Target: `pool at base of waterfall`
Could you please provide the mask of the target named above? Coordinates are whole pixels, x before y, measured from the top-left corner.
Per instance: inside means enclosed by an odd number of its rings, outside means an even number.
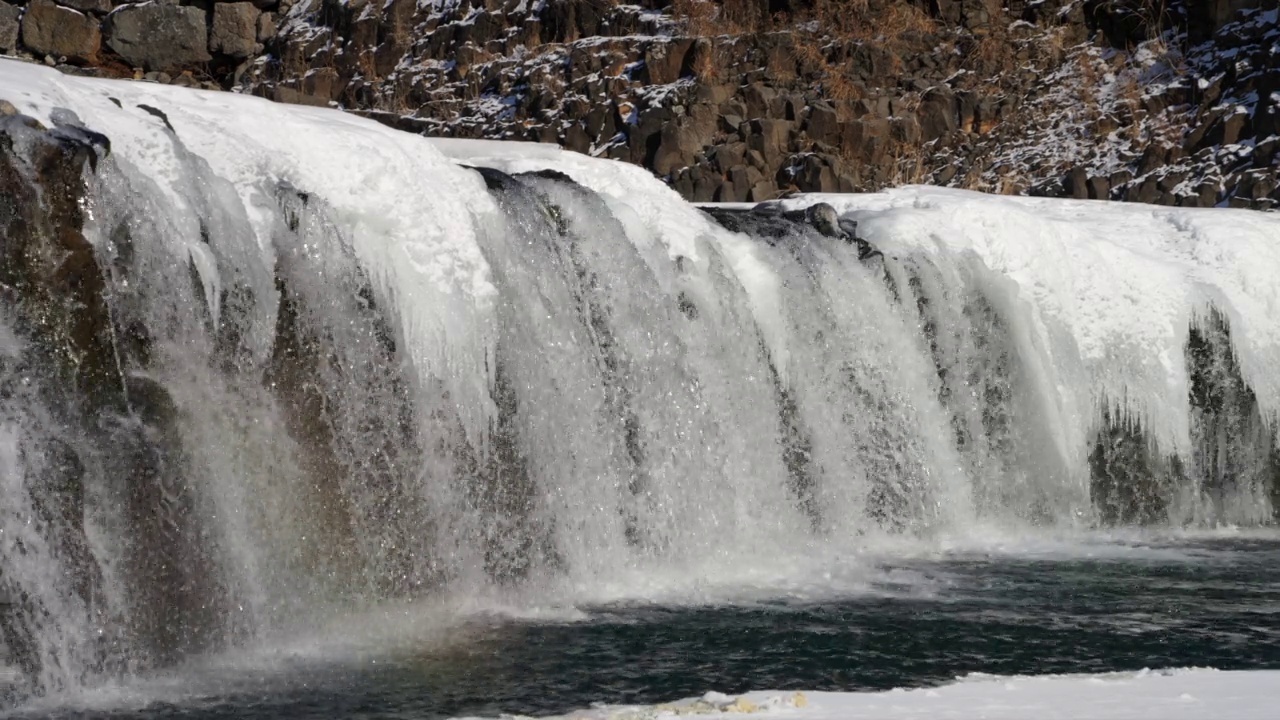
[[[785,593],[691,594],[695,601],[629,601],[571,607],[566,611],[482,613],[441,622],[447,627],[421,643],[390,643],[380,651],[374,639],[283,643],[273,648],[228,652],[161,675],[44,698],[10,712],[26,717],[203,718],[429,718],[510,714],[545,716],[586,708],[646,704],[627,717],[661,715],[651,704],[702,696],[710,690],[734,694],[755,690],[868,692],[902,688],[937,688],[974,673],[1005,675],[1132,672],[1147,668],[1211,667],[1221,670],[1280,670],[1280,537],[1275,534],[1229,534],[1159,539],[1132,537],[1014,547],[963,548],[872,562],[865,593],[829,595],[812,589]],[[1077,692],[1049,683],[1044,689],[1086,699],[1103,685],[1123,697],[1115,685],[1081,684]],[[1258,692],[1280,701],[1280,688],[1273,682]],[[1195,675],[1199,688],[1215,688],[1214,676]],[[957,697],[974,696],[969,678]],[[1039,685],[1023,683],[1020,692],[1035,694]],[[1135,689],[1134,703],[1149,702]]]

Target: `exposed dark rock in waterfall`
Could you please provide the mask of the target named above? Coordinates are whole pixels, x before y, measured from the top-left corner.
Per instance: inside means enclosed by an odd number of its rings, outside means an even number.
[[[731,231],[751,234],[772,244],[784,238],[788,238],[796,232],[795,223],[783,218],[780,206],[763,204],[751,209],[709,206],[701,208],[705,213],[720,225]]]
[[[537,243],[525,251],[537,255],[553,275],[538,281],[554,285],[572,301],[566,312],[580,317],[593,343],[594,360],[601,378],[604,398],[615,426],[621,429],[626,456],[630,460],[628,486],[634,495],[643,491],[643,453],[628,390],[619,376],[621,361],[605,309],[591,293],[598,288],[594,274],[575,257],[575,245],[580,239],[573,235],[561,209],[529,183],[533,178],[578,188],[567,175],[549,170],[513,176],[483,168],[479,172],[505,213],[525,224]],[[554,565],[558,562],[550,539],[552,528],[539,526],[535,518],[536,488],[528,470],[530,444],[537,442],[518,420],[519,401],[513,374],[517,358],[504,356],[515,349],[516,339],[499,339],[499,353],[495,370],[494,397],[499,414],[491,435],[494,446],[481,474],[478,500],[492,522],[486,531],[486,562],[491,575],[506,580],[520,578],[537,562]],[[514,259],[509,247],[486,246],[486,255],[497,272],[504,274],[516,271],[507,265]],[[639,542],[636,514],[631,508],[617,508],[633,542]],[[517,298],[503,298],[505,311],[514,315]],[[518,326],[515,317],[503,322],[504,332]],[[528,377],[521,382],[534,382]]]
[[[328,220],[323,204],[289,188],[280,188],[278,198],[288,220],[288,232],[276,239],[276,286],[281,298],[272,355],[265,378],[287,410],[285,416],[291,435],[306,451],[302,456],[316,496],[312,498],[325,525],[323,537],[332,538],[332,546],[318,550],[323,562],[347,573],[362,574],[369,591],[382,596],[414,595],[436,583],[421,538],[431,534],[419,500],[408,489],[423,460],[418,435],[420,427],[413,403],[415,387],[406,374],[409,361],[399,350],[398,335],[346,241]]]
[[[1164,454],[1150,438],[1141,418],[1120,405],[1104,402],[1099,430],[1089,457],[1092,499],[1098,522],[1104,526],[1151,525],[1166,521],[1174,492],[1185,480],[1182,461],[1175,455]]]
[[[32,119],[14,115],[0,120],[0,285],[3,289],[4,318],[13,320],[17,333],[36,342],[32,357],[6,358],[0,403],[21,414],[33,399],[16,377],[33,378],[45,368],[53,370],[39,386],[43,399],[61,410],[70,422],[78,405],[120,409],[125,394],[119,369],[113,360],[111,323],[105,304],[103,281],[91,246],[81,233],[84,168],[97,155],[93,146],[68,135],[46,132]],[[31,450],[52,460],[25,478],[27,492],[44,529],[42,538],[64,556],[73,591],[86,607],[95,602],[101,573],[89,550],[83,527],[84,469],[75,449],[47,434],[33,440],[43,446]],[[10,568],[0,567],[0,592],[10,602],[0,607],[0,628],[12,660],[33,684],[44,670],[36,636],[44,599],[22,585],[20,577]],[[7,497],[6,504],[17,504],[19,498]]]
[[[846,201],[893,253],[883,257],[831,206],[691,209],[644,172],[548,150],[425,140],[361,121],[293,111],[251,99],[112,85],[113,105],[96,82],[57,76],[21,101],[33,114],[62,103],[112,131],[109,144],[72,114],[47,110],[52,131],[0,108],[0,284],[0,652],[28,678],[20,692],[48,692],[205,665],[202,656],[348,624],[360,635],[409,615],[490,603],[592,601],[653,573],[731,592],[793,570],[806,575],[869,547],[926,545],[992,527],[1274,524],[1280,489],[1274,412],[1280,389],[1265,373],[1280,357],[1265,317],[1272,220],[1256,215],[1108,211],[1126,236],[1072,205],[913,189]],[[1188,317],[1209,297],[1222,303],[1195,320],[1183,354],[1167,319]],[[34,86],[54,72],[7,64],[0,75]],[[569,169],[518,174],[458,167],[455,162]],[[160,114],[138,106],[164,94]]]
[[[1276,418],[1263,417],[1254,391],[1244,379],[1232,339],[1229,318],[1215,307],[1210,307],[1206,313],[1195,320],[1190,330],[1186,351],[1189,373],[1193,453],[1192,464],[1200,481],[1200,491],[1210,504],[1215,517],[1221,517],[1230,498],[1248,497],[1255,498],[1272,497],[1272,515],[1280,518],[1280,506],[1273,501],[1280,492],[1280,452],[1276,440]]]
[[[786,227],[790,224],[806,226],[823,236],[842,240],[857,248],[859,260],[872,261],[884,255],[864,238],[858,235],[856,221],[840,218],[833,207],[825,203],[818,203],[799,210],[784,210],[782,205],[775,203],[761,203],[750,209],[723,208],[717,207],[704,209],[713,219],[730,230],[748,232],[766,237],[783,237],[791,234]]]
[[[145,376],[133,375],[128,378],[130,413],[102,419],[103,441],[115,450],[103,462],[108,477],[124,480],[115,489],[124,500],[130,535],[122,549],[131,589],[130,632],[140,642],[131,659],[146,666],[165,665],[221,643],[220,621],[227,611],[226,596],[200,530],[196,494],[178,426],[178,410],[165,388]]]
[[[97,404],[121,406],[124,396],[122,372],[116,364],[110,315],[105,298],[105,282],[92,246],[82,234],[85,167],[98,156],[95,146],[66,134],[42,131],[30,118],[14,116],[0,119],[0,226],[4,227],[4,245],[0,249],[0,280],[18,305],[19,331],[37,338],[53,353],[66,381]]]
[[[504,369],[500,346],[498,363],[494,373],[494,398],[499,414],[490,430],[488,453],[468,482],[470,501],[479,512],[490,521],[483,528],[484,561],[486,574],[500,582],[509,583],[525,578],[539,562],[546,563],[552,555],[547,528],[540,527],[536,519],[537,487],[529,473],[528,460],[522,451],[519,433],[519,403],[510,379]]]
[[[1245,380],[1231,338],[1228,316],[1212,306],[1191,325],[1185,350],[1190,381],[1188,392],[1192,453],[1188,459],[1169,454],[1152,443],[1140,418],[1120,408],[1103,408],[1102,427],[1090,457],[1094,503],[1101,523],[1109,525],[1165,523],[1178,496],[1193,507],[1177,509],[1186,516],[1210,524],[1252,515],[1258,523],[1276,518],[1280,468],[1274,422],[1263,416],[1254,391]],[[1244,502],[1250,507],[1231,507]],[[1261,512],[1270,503],[1269,513]]]
[[[783,446],[783,459],[788,475],[788,486],[798,505],[816,531],[821,529],[823,521],[821,504],[817,495],[817,472],[813,465],[812,439],[804,426],[793,392],[784,386],[774,366],[769,364],[771,382],[775,392]]]
[[[47,440],[43,473],[32,478],[29,491],[44,519],[44,537],[65,561],[87,612],[101,623],[115,622],[102,617],[99,561],[89,550],[83,530],[85,482],[102,483],[101,492],[117,501],[133,533],[121,552],[121,573],[129,581],[129,619],[124,628],[136,645],[130,661],[135,667],[169,662],[213,643],[222,594],[202,542],[176,421],[177,411],[164,388],[148,377],[149,331],[122,303],[112,308],[114,293],[107,268],[126,269],[130,262],[127,232],[113,233],[121,253],[104,261],[83,234],[86,171],[92,172],[106,145],[96,133],[66,124],[44,133],[27,118],[6,118],[0,136],[0,224],[5,228],[0,280],[10,291],[17,333],[30,340],[39,365],[53,369],[41,399],[61,423],[77,428],[88,444],[79,450]],[[39,667],[19,629],[43,612],[36,599],[19,589],[16,612],[30,615],[26,620],[6,620],[8,643],[31,678],[49,670]],[[97,457],[95,475],[87,475],[78,452],[92,447]],[[117,662],[103,655],[92,663]]]

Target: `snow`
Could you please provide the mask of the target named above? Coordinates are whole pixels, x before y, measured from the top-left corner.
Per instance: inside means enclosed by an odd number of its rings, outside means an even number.
[[[784,325],[780,312],[778,279],[759,253],[753,240],[723,229],[643,168],[631,164],[592,158],[547,144],[480,140],[433,139],[432,144],[444,154],[463,164],[486,167],[512,174],[555,169],[603,196],[614,214],[623,221],[633,243],[642,249],[658,249],[670,259],[685,258],[697,264],[705,261],[700,244],[709,242],[728,260],[736,276],[746,290],[755,316],[780,374],[785,376],[787,354]]]
[[[1147,416],[1162,447],[1189,451],[1188,373],[1183,352],[1191,322],[1213,305],[1228,315],[1244,374],[1268,414],[1280,411],[1280,321],[1280,287],[1274,280],[1280,273],[1280,216],[1244,210],[1186,209],[1106,202],[994,196],[951,189],[917,186],[864,195],[808,195],[782,203],[793,209],[824,201],[859,223],[860,233],[888,254],[915,251],[951,256],[975,254],[995,277],[1015,281],[1019,300],[1038,347],[1045,353],[1046,391],[1055,394],[1068,447],[1083,447],[1098,402],[1123,400]]]
[[[498,212],[479,177],[456,166],[421,137],[389,129],[373,121],[325,109],[290,106],[232,93],[194,91],[153,84],[72,77],[41,66],[4,60],[0,64],[0,96],[50,126],[56,108],[69,109],[85,125],[112,138],[112,157],[125,175],[157,183],[168,206],[163,214],[198,260],[200,229],[196,208],[211,201],[249,227],[257,240],[264,268],[273,267],[271,238],[280,220],[273,196],[281,183],[321,195],[348,234],[364,266],[372,269],[383,296],[395,298],[416,365],[424,375],[464,384],[451,388],[472,437],[482,436],[492,410],[486,379],[494,340],[488,318],[496,293],[475,237],[483,228],[492,226]],[[169,133],[160,119],[139,108],[143,104],[162,110],[177,134]]]
[[[606,706],[571,713],[561,717],[576,720],[642,720],[684,717],[749,717],[773,720],[965,720],[980,718],[987,720],[1060,720],[1088,718],[1092,720],[1218,720],[1274,719],[1280,695],[1280,671],[1219,671],[1208,668],[1095,675],[1013,676],[969,675],[952,684],[936,688],[898,689],[882,692],[752,692],[736,697],[712,692],[700,698],[652,706]]]

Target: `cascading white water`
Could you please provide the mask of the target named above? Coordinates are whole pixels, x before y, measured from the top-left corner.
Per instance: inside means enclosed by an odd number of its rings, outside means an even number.
[[[925,539],[962,533],[975,524],[1089,524],[1095,517],[1100,408],[1121,397],[1134,412],[1156,415],[1136,437],[1163,452],[1193,458],[1191,388],[1198,376],[1183,358],[1194,308],[1221,303],[1236,334],[1213,341],[1219,367],[1240,348],[1234,404],[1249,416],[1253,469],[1244,486],[1218,472],[1213,501],[1192,512],[1161,495],[1164,519],[1263,523],[1273,518],[1269,477],[1279,386],[1265,376],[1280,360],[1280,330],[1255,321],[1280,305],[1274,281],[1199,275],[1188,283],[1166,258],[1139,288],[1173,307],[1154,331],[1135,329],[1068,299],[1072,287],[1118,303],[1134,288],[1099,275],[1087,283],[1071,274],[1072,253],[1046,241],[1053,268],[971,204],[1021,220],[1006,206],[972,196],[870,196],[838,208],[863,223],[888,256],[862,262],[853,244],[788,219],[722,208],[714,221],[640,170],[544,148],[423,140],[340,114],[157,86],[72,79],[41,68],[3,63],[0,92],[25,112],[78,138],[107,136],[82,191],[83,228],[105,280],[105,327],[124,403],[92,399],[46,409],[44,397],[11,392],[0,398],[0,478],[7,503],[0,515],[0,583],[19,609],[8,613],[7,645],[34,637],[24,661],[46,691],[121,667],[142,669],[380,601],[509,586],[583,589],[633,571],[734,569],[898,535]],[[38,523],[43,466],[31,413],[42,411],[81,434],[83,513]],[[65,586],[85,572],[49,545],[62,532],[88,547],[91,591]],[[1280,257],[1255,249],[1224,265],[1247,273]],[[1204,479],[1193,472],[1178,487],[1197,504]],[[971,246],[935,242],[937,231],[960,234]],[[19,387],[23,377],[6,359],[4,382]],[[1190,253],[1211,253],[1226,241],[1209,239]],[[1222,447],[1196,435],[1205,458]],[[27,343],[10,332],[14,358]],[[18,296],[11,311],[33,313]]]

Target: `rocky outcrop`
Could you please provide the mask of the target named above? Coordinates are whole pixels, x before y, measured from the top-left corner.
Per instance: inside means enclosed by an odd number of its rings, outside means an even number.
[[[907,182],[926,182],[985,190],[1188,204],[1232,204],[1263,208],[1274,189],[1245,179],[1167,191],[1148,172],[1177,162],[1158,117],[1167,110],[1184,113],[1199,82],[1223,71],[1197,68],[1188,52],[1174,72],[1183,82],[1137,114],[1102,110],[1093,126],[1062,118],[1090,101],[1089,92],[1061,92],[1074,81],[1105,82],[1108,69],[1085,67],[1091,58],[1130,63],[1138,84],[1148,84],[1160,73],[1136,68],[1163,48],[1182,48],[1205,31],[1224,60],[1238,43],[1236,28],[1272,0],[1190,1],[1170,3],[1162,15],[1130,0],[1022,2],[870,0],[863,9],[784,1],[769,8],[791,17],[739,26],[727,6],[707,3],[680,5],[681,16],[661,4],[611,7],[570,0],[536,9],[465,1],[453,6],[392,1],[384,5],[299,5],[290,13],[260,59],[242,78],[242,89],[281,100],[346,107],[407,130],[439,135],[533,140],[645,165],[692,201],[759,201],[794,191],[864,191]],[[1111,133],[1131,126],[1134,140],[1104,174],[1088,160]],[[1075,138],[1051,137],[1051,128],[1078,128]],[[1237,136],[1262,140],[1236,118]],[[1118,98],[1131,89],[1106,86]]]
[[[146,3],[141,5],[126,7],[108,16],[106,26],[108,45],[130,65],[150,70],[170,70],[195,63],[202,63],[211,59],[205,13],[198,8],[158,3]]]
[[[463,0],[457,3],[259,0],[235,2],[120,5],[107,17],[105,0],[34,0],[24,16],[11,4],[0,15],[0,47],[18,20],[40,49],[17,43],[40,59],[77,65],[68,69],[246,91],[284,102],[346,108],[406,130],[442,136],[531,140],[647,166],[691,201],[762,201],[793,192],[863,192],[903,183],[930,183],[988,191],[1196,206],[1270,207],[1280,200],[1276,163],[1279,128],[1276,0],[1174,0],[1158,12],[1140,0],[872,0],[853,8],[820,0],[770,2],[768,8],[706,0],[611,5],[582,0],[537,4]],[[80,46],[53,51],[42,13],[106,24],[105,42],[93,60],[90,30]]]
[[[194,490],[187,475],[176,406],[164,387],[150,377],[152,329],[125,306],[122,289],[108,280],[133,270],[127,224],[111,230],[115,258],[89,241],[84,233],[87,181],[110,156],[109,142],[65,111],[54,110],[52,129],[13,112],[0,119],[0,288],[13,330],[23,343],[24,386],[53,417],[54,435],[48,427],[29,432],[23,441],[38,442],[52,462],[22,480],[43,520],[38,530],[53,548],[63,577],[72,578],[88,622],[102,630],[103,645],[86,661],[93,672],[119,660],[120,638],[129,638],[134,651],[127,662],[140,668],[165,662],[215,641],[213,617],[223,611],[194,508]],[[111,616],[102,595],[101,571],[86,539],[84,502],[89,481],[97,483],[92,492],[112,494],[132,532],[113,571],[125,580],[130,619],[126,624]],[[0,611],[0,635],[28,677],[38,677],[45,658],[35,649],[31,633],[46,611],[35,588],[0,584],[0,594],[19,599]]]
[[[101,44],[101,34],[97,22],[91,17],[79,11],[59,6],[50,0],[32,0],[23,16],[21,37],[23,45],[34,53],[74,63],[87,63],[95,61]]]
[[[200,2],[196,0],[30,0],[0,0],[0,52],[40,60],[69,72],[109,77],[124,77],[210,89],[228,89],[245,60],[263,51],[263,42],[275,35],[277,12],[291,6],[293,0],[255,0],[251,2]]]
[[[209,44],[210,50],[238,58],[247,58],[262,48],[258,43],[258,24],[261,11],[250,2],[237,2],[233,3],[219,3],[214,6],[212,24],[210,29]]]
[[[16,6],[0,3],[0,52],[13,53],[19,46],[21,10]]]

